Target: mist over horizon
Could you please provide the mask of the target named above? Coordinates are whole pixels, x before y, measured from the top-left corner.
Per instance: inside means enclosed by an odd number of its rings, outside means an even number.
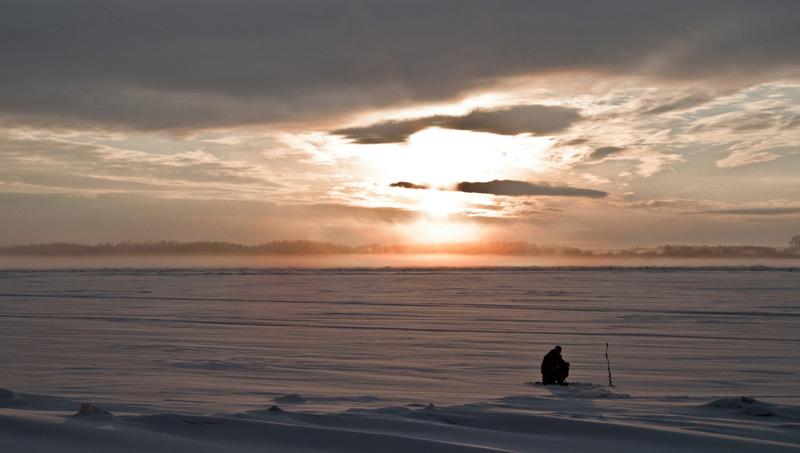
[[[161,242],[128,242],[87,245],[62,243],[14,246],[0,246],[0,269],[155,268],[420,268],[569,267],[595,267],[604,266],[627,267],[721,267],[764,266],[790,269],[800,263],[800,247],[792,245],[785,247],[743,246],[696,246],[676,245],[596,250],[532,244],[525,242],[489,242],[426,244],[374,244],[354,246],[312,241],[275,241],[254,246],[223,242]]]

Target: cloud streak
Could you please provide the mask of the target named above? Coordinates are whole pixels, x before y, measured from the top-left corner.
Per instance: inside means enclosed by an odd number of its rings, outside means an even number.
[[[431,127],[492,133],[502,135],[516,135],[525,133],[535,135],[554,134],[565,130],[582,117],[577,109],[567,107],[540,105],[523,105],[496,109],[478,109],[461,116],[437,115],[406,120],[385,121],[362,127],[345,128],[332,131],[333,134],[341,135],[357,144],[371,144],[402,143],[415,133]]]
[[[693,94],[684,95],[677,97],[667,99],[660,102],[651,103],[644,105],[639,109],[638,113],[649,115],[657,115],[690,109],[706,103],[714,99],[713,95],[706,93],[691,93]]]
[[[429,189],[429,186],[403,181],[390,184],[390,187],[410,189],[423,190]]]
[[[542,183],[536,183],[512,180],[494,180],[486,182],[460,182],[455,187],[456,191],[471,193],[476,193],[509,196],[550,196],[573,197],[602,198],[606,197],[609,193],[603,191]]]
[[[761,208],[747,208],[725,209],[698,211],[691,214],[706,214],[719,215],[742,216],[772,216],[793,215],[800,214],[800,207],[765,207]]]

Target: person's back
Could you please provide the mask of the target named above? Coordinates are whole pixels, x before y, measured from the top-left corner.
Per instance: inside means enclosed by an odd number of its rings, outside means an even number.
[[[565,385],[564,381],[568,375],[569,371],[569,365],[561,356],[561,346],[556,346],[544,356],[541,366],[542,382],[544,385],[555,384]]]

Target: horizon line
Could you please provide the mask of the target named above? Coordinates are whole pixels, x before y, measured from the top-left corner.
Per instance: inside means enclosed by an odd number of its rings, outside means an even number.
[[[535,256],[564,256],[588,258],[621,257],[625,258],[686,257],[708,258],[713,257],[743,257],[800,258],[800,247],[792,245],[783,247],[756,245],[724,244],[691,245],[681,244],[668,244],[597,249],[558,245],[538,244],[525,241],[478,241],[451,243],[374,243],[355,246],[315,240],[278,240],[249,245],[224,241],[129,241],[93,243],[57,242],[8,245],[0,245],[0,256],[80,256],[135,255],[299,255],[409,255],[420,254]]]

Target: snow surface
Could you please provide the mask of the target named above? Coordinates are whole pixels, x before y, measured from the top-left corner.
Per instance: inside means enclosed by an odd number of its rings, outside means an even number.
[[[0,447],[0,451],[368,451],[767,451],[800,451],[800,272],[792,268],[689,269],[406,269],[153,269],[0,271]],[[570,387],[534,386],[541,356],[558,343],[571,365]],[[608,341],[615,388],[608,387],[604,350]]]

